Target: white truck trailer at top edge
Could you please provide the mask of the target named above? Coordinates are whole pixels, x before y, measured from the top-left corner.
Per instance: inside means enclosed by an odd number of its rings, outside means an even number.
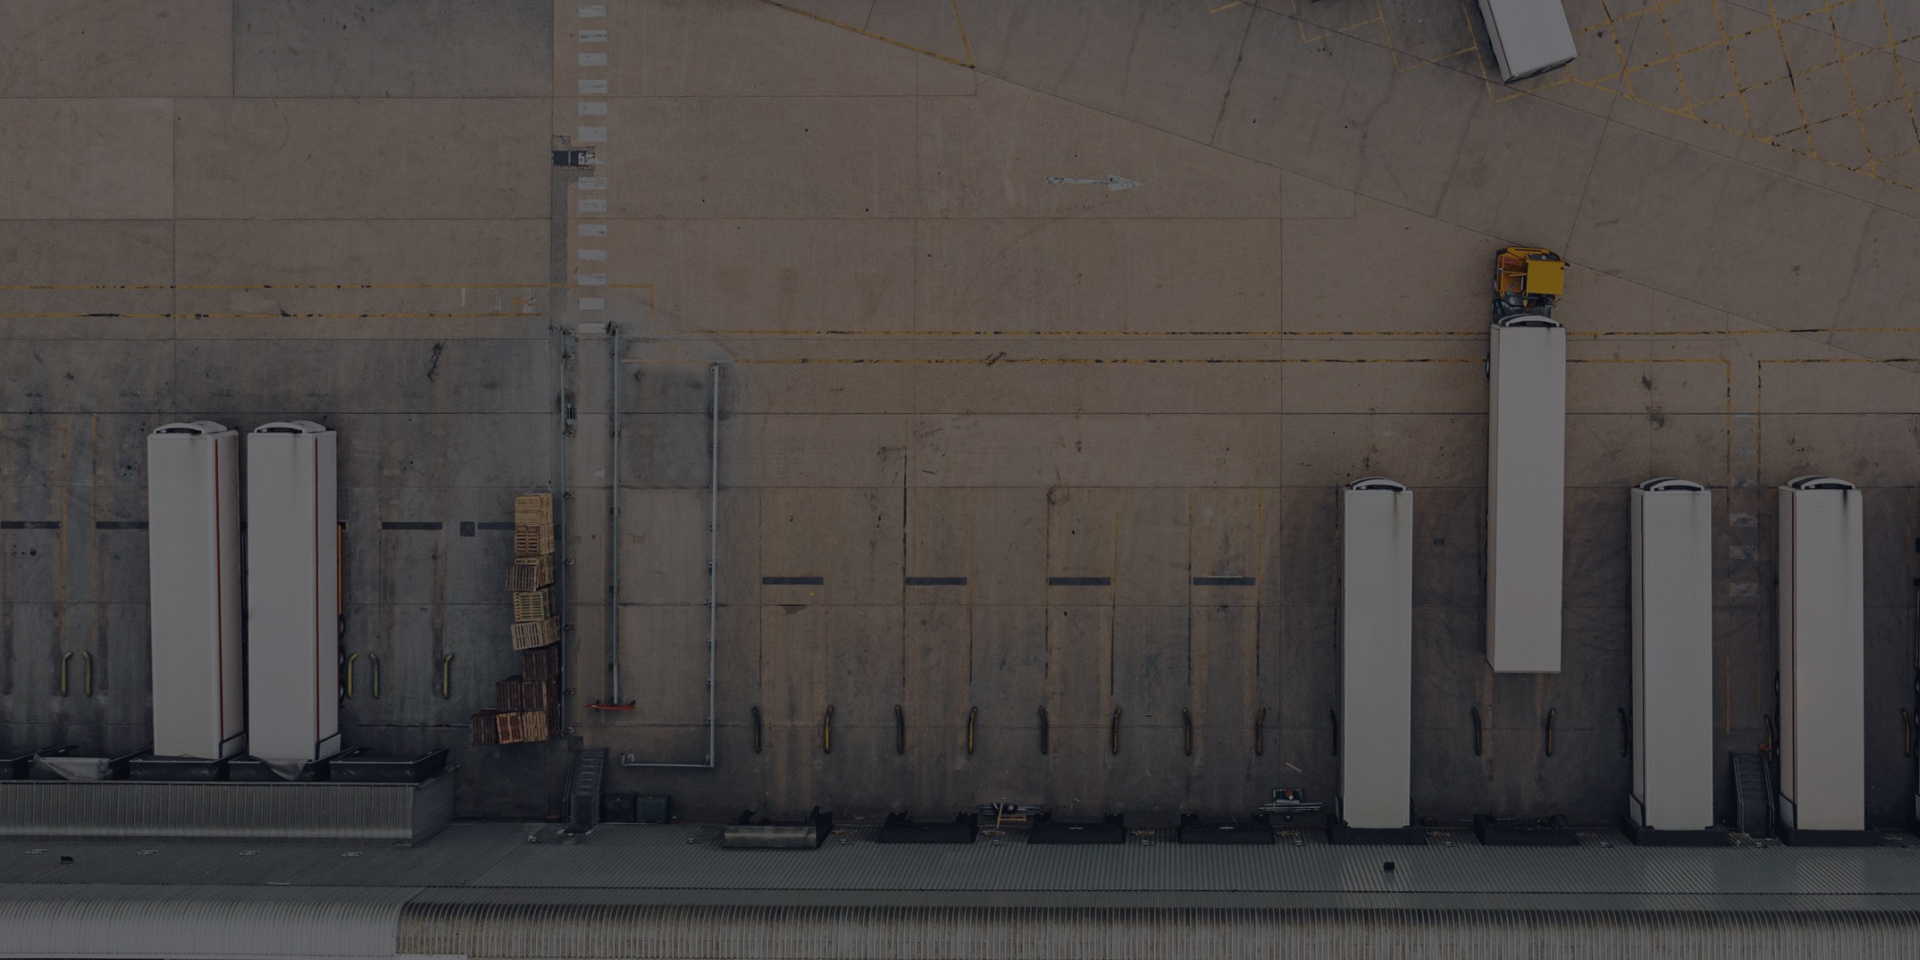
[[[1561,0],[1478,0],[1502,81],[1509,83],[1546,72],[1571,62],[1577,55],[1572,32]]]

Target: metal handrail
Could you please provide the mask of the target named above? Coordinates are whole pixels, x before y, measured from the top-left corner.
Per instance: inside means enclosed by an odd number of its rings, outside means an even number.
[[[832,747],[832,727],[835,710],[834,705],[828,705],[824,715],[822,731],[822,737],[823,753],[830,754]]]
[[[455,657],[454,653],[448,653],[443,657],[442,670],[441,695],[443,699],[450,699],[450,666]]]
[[[970,708],[966,724],[966,751],[969,756],[975,752],[976,740],[976,728],[978,712],[978,708],[975,706]]]
[[[350,699],[354,697],[354,670],[357,659],[361,656],[358,652],[349,653],[345,661],[345,680],[344,689],[346,698]]]
[[[1120,751],[1120,725],[1122,714],[1122,708],[1116,707],[1112,715],[1110,727],[1110,753],[1117,756]]]
[[[605,622],[606,657],[609,676],[608,705],[619,706],[625,703],[621,696],[620,623],[622,530],[621,507],[621,454],[622,440],[620,408],[622,372],[621,365],[621,337],[618,323],[606,324],[609,343],[609,411],[608,424],[609,486],[607,553],[607,588]]]

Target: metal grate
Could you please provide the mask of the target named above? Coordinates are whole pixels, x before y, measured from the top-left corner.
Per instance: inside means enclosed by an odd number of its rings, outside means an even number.
[[[575,756],[570,814],[571,828],[578,833],[588,830],[599,824],[601,800],[608,754],[605,749],[579,751]]]

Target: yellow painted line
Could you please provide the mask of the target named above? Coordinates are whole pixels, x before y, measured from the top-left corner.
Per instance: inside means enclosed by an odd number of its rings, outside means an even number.
[[[145,319],[160,320],[175,319],[178,315],[165,313],[0,313],[0,319],[78,319],[83,318],[106,319]]]
[[[155,290],[160,291],[191,290],[214,290],[237,291],[272,289],[291,290],[392,290],[419,289],[518,289],[561,288],[574,286],[570,284],[527,283],[476,283],[472,284],[450,283],[330,284],[294,284],[186,285],[159,284],[149,285],[0,285],[0,290],[37,291]]]
[[[1567,336],[1595,338],[1620,336],[1643,337],[1691,337],[1787,335],[1804,336],[1841,333],[1852,334],[1903,334],[1920,333],[1920,328],[1774,328],[1770,329],[1754,329],[1707,331],[1569,331]]]
[[[153,314],[91,313],[0,313],[0,318],[9,319],[161,319],[168,320],[191,319],[422,319],[527,318],[534,319],[547,317],[545,313],[504,312],[498,313],[397,313],[368,312],[358,313],[275,313],[175,313]]]
[[[995,357],[991,358],[745,358],[731,361],[741,365],[806,365],[839,366],[931,365],[982,366],[1031,364],[1048,365],[1189,365],[1264,364],[1425,364],[1484,363],[1483,358],[1365,358],[1343,359],[1295,358],[1022,358]],[[625,358],[622,363],[646,365],[688,365],[710,363],[705,360]]]
[[[853,25],[817,14],[774,0],[759,0],[761,3],[820,22],[951,64],[972,69],[973,64],[959,60],[889,37],[874,33]]]
[[[950,0],[966,58],[966,66],[973,67],[975,63],[958,5],[958,0]]]
[[[1725,358],[1714,358],[1571,358],[1566,361],[1570,363],[1648,364],[1653,363],[1674,363],[1703,364],[1726,363]]]
[[[174,291],[181,290],[212,290],[241,291],[271,289],[284,290],[402,290],[425,289],[573,289],[581,285],[566,283],[382,283],[364,284],[342,283],[267,283],[269,284],[193,285],[157,284],[143,285],[119,284],[85,285],[46,285],[36,284],[0,285],[0,290],[23,291],[80,291],[135,290]],[[654,284],[621,283],[602,285],[608,288],[653,290]]]
[[[1874,364],[1913,363],[1920,362],[1920,357],[1875,358],[1863,357],[1847,357],[1843,358],[1793,358],[1763,359],[1756,362],[1763,367],[1767,364],[1818,364],[1829,363]]]
[[[1307,357],[1181,357],[1174,359],[1149,359],[1145,357],[836,357],[781,359],[752,359],[732,361],[744,365],[769,365],[773,367],[883,367],[995,367],[999,365],[1057,365],[1095,367],[1182,367],[1186,365],[1221,365],[1228,363],[1394,363],[1484,363],[1480,357],[1417,357],[1410,359],[1314,359]],[[631,359],[623,363],[689,363],[689,361],[635,361]]]
[[[1169,330],[1151,331],[988,331],[798,330],[720,329],[716,330],[680,332],[683,337],[721,336],[809,338],[820,337],[877,338],[1033,338],[1148,338],[1209,337],[1246,338],[1378,336],[1385,337],[1432,337],[1455,338],[1486,337],[1488,331],[1440,332],[1424,331],[1184,331]],[[674,337],[674,332],[665,332],[662,337]]]
[[[880,330],[803,330],[717,329],[713,330],[665,331],[657,335],[659,339],[699,339],[708,337],[893,339],[898,338],[1002,338],[1049,339],[1200,338],[1255,339],[1296,338],[1332,339],[1359,337],[1469,339],[1488,337],[1488,330],[1452,331],[1269,331],[1185,331],[1173,330],[1105,331],[936,330],[922,331]],[[1779,335],[1809,336],[1820,334],[1920,334],[1920,327],[1854,327],[1850,328],[1780,328],[1729,330],[1719,329],[1667,331],[1643,330],[1603,331],[1568,331],[1568,337],[1587,338],[1631,337],[1697,337],[1702,338]]]

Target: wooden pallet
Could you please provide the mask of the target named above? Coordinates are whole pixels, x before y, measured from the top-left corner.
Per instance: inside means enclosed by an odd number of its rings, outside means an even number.
[[[553,557],[549,556],[516,558],[510,567],[507,582],[509,590],[519,592],[536,590],[554,583],[554,570]]]
[[[522,742],[535,742],[551,739],[556,726],[551,723],[551,717],[548,711],[534,710],[519,713]]]
[[[544,711],[557,707],[558,701],[556,685],[548,681],[525,680],[520,683],[519,701],[523,711]]]
[[[558,615],[554,591],[550,587],[537,590],[512,593],[512,600],[514,619],[516,623],[545,620]]]
[[[558,617],[550,617],[542,621],[516,623],[512,625],[512,648],[516,650],[525,650],[548,646],[559,642],[560,622]]]
[[[497,719],[499,712],[495,710],[481,710],[470,716],[470,744],[476,746],[493,745],[499,743],[499,730]]]
[[[515,558],[533,558],[553,554],[555,543],[553,526],[549,524],[516,524],[514,534]]]
[[[496,718],[501,744],[539,742],[552,739],[560,729],[557,712],[548,710],[501,712]]]
[[[496,685],[499,710],[507,712],[519,712],[527,708],[523,706],[522,693],[524,682],[522,676],[516,675],[498,681]]]
[[[525,650],[522,652],[523,676],[528,680],[558,680],[560,673],[560,651],[556,645]]]
[[[515,524],[533,526],[553,524],[552,497],[551,493],[531,493],[518,496],[514,500]]]

